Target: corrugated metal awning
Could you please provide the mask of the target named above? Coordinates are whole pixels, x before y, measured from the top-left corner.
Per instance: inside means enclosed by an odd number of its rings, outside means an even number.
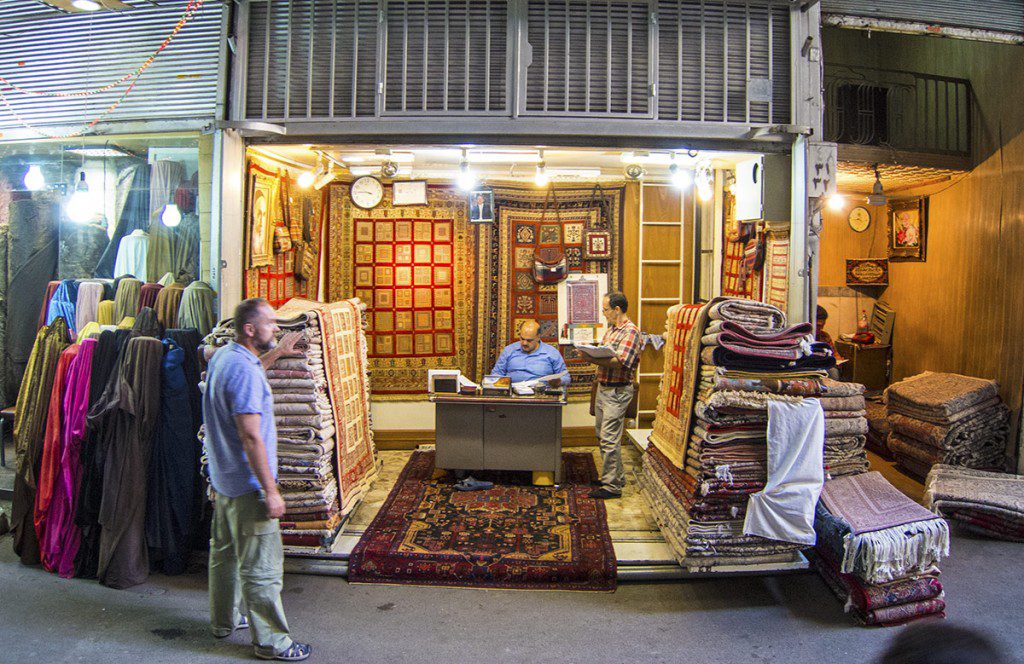
[[[995,41],[1013,41],[1012,36],[1024,37],[1024,0],[988,0],[983,3],[966,2],[955,0],[822,0],[823,21],[827,24],[844,25],[836,20],[845,17],[857,17],[871,21],[902,23],[921,26],[920,32],[943,34],[947,36],[983,39],[990,38]],[[846,24],[846,27],[871,27],[867,24]],[[884,29],[884,25],[874,27]]]

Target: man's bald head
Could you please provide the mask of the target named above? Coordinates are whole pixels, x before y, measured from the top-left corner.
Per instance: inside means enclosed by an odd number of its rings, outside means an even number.
[[[540,345],[539,330],[540,326],[538,322],[534,320],[527,320],[520,326],[519,341],[524,352],[530,353],[537,349]]]

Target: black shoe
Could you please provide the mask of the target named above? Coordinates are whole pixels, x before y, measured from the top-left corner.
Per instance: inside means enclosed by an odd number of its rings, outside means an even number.
[[[603,487],[592,490],[588,495],[592,498],[604,500],[607,499],[614,499],[621,498],[621,493],[615,493]]]
[[[589,481],[589,486],[596,488],[604,486],[600,480],[595,480],[590,482]]]

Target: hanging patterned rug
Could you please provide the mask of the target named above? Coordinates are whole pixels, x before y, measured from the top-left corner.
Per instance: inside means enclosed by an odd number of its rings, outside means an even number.
[[[490,490],[463,492],[454,489],[454,478],[433,479],[434,451],[414,452],[386,501],[349,557],[349,582],[540,590],[613,591],[616,586],[616,562],[603,503],[588,496],[590,482],[598,478],[592,456],[587,453],[563,453],[564,482],[559,488],[531,486],[531,473],[507,472],[479,472],[474,477],[495,482]]]

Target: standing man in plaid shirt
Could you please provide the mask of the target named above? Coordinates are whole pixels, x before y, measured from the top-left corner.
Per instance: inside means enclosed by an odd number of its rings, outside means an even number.
[[[611,292],[603,297],[603,312],[608,324],[608,328],[602,340],[602,345],[609,346],[616,355],[610,358],[588,358],[599,367],[597,377],[598,384],[595,401],[595,426],[602,456],[602,468],[599,486],[589,493],[591,497],[600,499],[619,498],[626,480],[622,461],[621,442],[626,412],[634,394],[633,378],[638,367],[642,345],[642,338],[639,328],[627,317],[628,299],[620,292]]]

